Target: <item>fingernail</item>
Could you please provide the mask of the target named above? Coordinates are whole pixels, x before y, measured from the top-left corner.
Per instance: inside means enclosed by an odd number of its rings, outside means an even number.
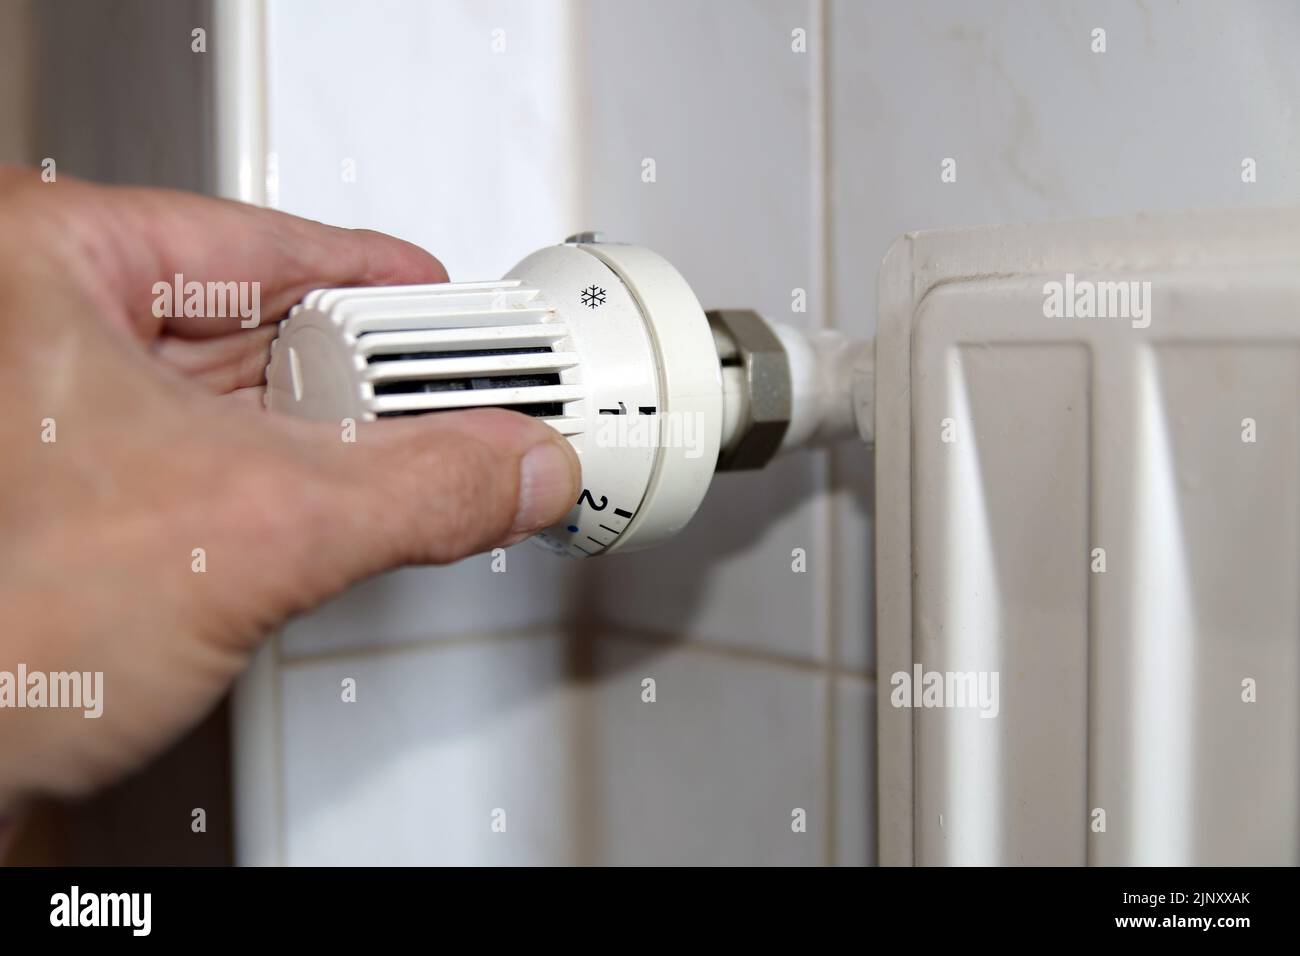
[[[513,527],[514,533],[530,533],[541,529],[562,515],[575,502],[574,477],[571,456],[555,441],[544,441],[528,451],[522,460],[519,505]]]

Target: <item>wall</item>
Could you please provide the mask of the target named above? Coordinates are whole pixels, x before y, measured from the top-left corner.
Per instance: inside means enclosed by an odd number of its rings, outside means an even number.
[[[654,247],[681,268],[707,306],[754,306],[781,320],[871,335],[877,263],[896,234],[926,227],[1295,200],[1298,11],[1291,4],[822,2],[354,3],[268,2],[268,198],[293,213],[399,233],[444,257],[454,279],[497,277],[527,251],[585,227]],[[653,552],[585,564],[561,562],[522,546],[509,552],[507,574],[493,574],[489,558],[381,577],[290,627],[253,679],[266,715],[243,727],[265,737],[270,770],[241,784],[251,815],[240,853],[246,862],[584,862],[869,863],[875,859],[874,669],[869,455],[852,448],[787,460],[762,474],[721,476],[695,522],[678,540]],[[341,677],[358,678],[359,703],[340,703]],[[1092,28],[1107,29],[1107,52],[1090,51]],[[1258,182],[1240,181],[1244,156],[1257,160]],[[957,160],[957,182],[940,182],[940,162]],[[656,680],[657,702],[641,701],[642,679]],[[491,832],[493,810],[507,811],[507,832]],[[806,811],[807,833],[792,832],[794,810]],[[794,289],[805,291],[807,312],[792,312]],[[793,30],[805,30],[806,52],[794,50]],[[645,159],[655,160],[655,181],[643,181]],[[791,570],[799,548],[808,570]]]

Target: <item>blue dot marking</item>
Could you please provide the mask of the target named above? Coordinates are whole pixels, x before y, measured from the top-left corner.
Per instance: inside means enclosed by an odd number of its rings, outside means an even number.
[[[569,525],[567,529],[570,533],[579,533],[579,527],[575,525]]]

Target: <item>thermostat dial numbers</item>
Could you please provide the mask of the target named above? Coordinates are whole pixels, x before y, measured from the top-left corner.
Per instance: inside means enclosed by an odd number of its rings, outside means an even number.
[[[564,519],[538,535],[539,542],[551,550],[577,557],[593,556],[626,543],[627,530],[648,489],[658,454],[648,416],[656,414],[661,406],[656,355],[639,305],[617,274],[602,261],[577,246],[546,248],[526,259],[508,276],[542,290],[568,329],[572,350],[579,356],[579,366],[572,370],[583,388],[584,398],[566,404],[565,416],[582,418],[582,432],[571,439],[580,457],[584,487],[581,496]],[[576,290],[593,286],[604,290],[604,299],[597,310],[583,306],[576,297]]]
[[[623,508],[612,505],[608,496],[594,494],[588,489],[584,489],[577,505],[577,526],[580,532],[575,534],[569,546],[588,557],[603,551],[616,544],[618,538],[629,526],[634,513]],[[579,533],[582,539],[577,541]]]

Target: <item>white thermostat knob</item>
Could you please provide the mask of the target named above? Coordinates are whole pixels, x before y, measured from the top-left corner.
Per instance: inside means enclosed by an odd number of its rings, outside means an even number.
[[[711,322],[682,276],[667,261],[641,246],[593,241],[588,233],[528,256],[500,282],[327,289],[311,292],[281,323],[267,372],[267,407],[316,420],[361,422],[394,416],[498,405],[540,418],[568,438],[580,457],[584,486],[566,518],[535,537],[555,552],[582,557],[647,546],[675,534],[696,512],[722,456],[724,467],[758,467],[778,451],[803,377],[821,391],[816,369],[790,362],[780,343],[799,333],[776,335],[752,313],[716,313]],[[851,433],[854,419],[846,397],[843,410]]]

